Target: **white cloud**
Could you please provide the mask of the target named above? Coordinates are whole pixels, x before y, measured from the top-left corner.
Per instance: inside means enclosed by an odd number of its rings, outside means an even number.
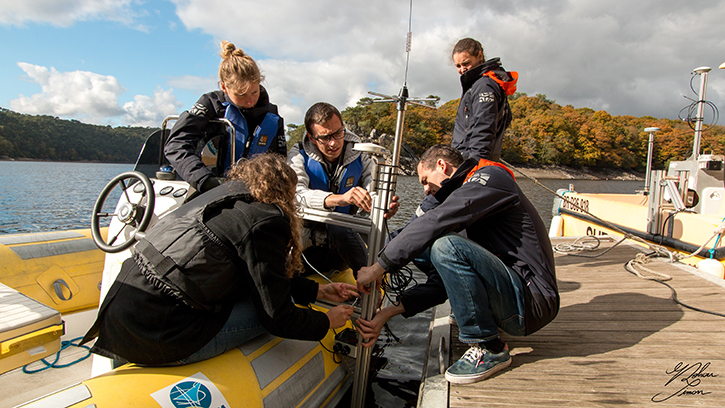
[[[173,77],[166,81],[166,85],[170,86],[174,88],[182,89],[194,92],[200,95],[214,89],[219,88],[217,84],[219,80],[217,76],[202,77],[189,75],[178,77]]]
[[[176,115],[182,106],[181,102],[177,100],[173,93],[173,89],[164,90],[159,87],[154,92],[153,98],[143,95],[136,95],[133,102],[128,102],[123,105],[123,108],[126,113],[123,118],[123,123],[132,126],[141,126],[158,127],[167,116]]]
[[[232,8],[227,0],[171,0],[177,7],[177,14],[188,29],[200,29],[218,38],[234,41],[238,46],[253,54],[260,53],[302,61],[326,60],[337,55],[374,49],[378,52],[386,54],[393,39],[394,27],[407,28],[407,2],[392,2],[384,0],[371,0],[363,2],[341,2],[333,0],[319,0],[312,2],[303,2],[292,0],[268,2],[263,5],[258,1],[246,0],[236,1]],[[405,39],[405,31],[398,31],[399,38]]]
[[[354,106],[358,100],[368,95],[370,85],[377,84],[378,88],[387,89],[396,94],[398,87],[389,73],[397,71],[397,67],[393,66],[379,55],[355,55],[348,57],[333,58],[329,61],[311,62],[299,62],[268,60],[264,61],[263,69],[267,78],[264,84],[271,96],[271,101],[279,106],[280,113],[285,119],[286,124],[292,123],[301,124],[306,109],[314,103],[322,101],[328,102],[342,109],[348,106]]]
[[[484,2],[473,0],[414,0],[412,22],[413,41],[407,81],[411,96],[438,95],[443,103],[461,96],[458,77],[450,62],[450,50],[458,39],[469,36],[482,41],[487,57],[500,57],[506,69],[520,71],[519,90],[530,95],[544,94],[562,104],[606,110],[615,115],[674,117],[687,102],[681,95],[693,96],[689,90],[689,72],[700,65],[716,67],[725,60],[725,38],[720,27],[725,19],[725,1],[705,0],[687,6],[678,0],[604,1],[553,0],[545,2],[526,0],[495,0]],[[244,0],[169,0],[176,5],[176,12],[185,29],[210,35],[214,44],[227,39],[254,56],[265,74],[272,102],[278,105],[286,123],[301,123],[304,111],[313,103],[324,99],[343,109],[354,104],[370,90],[396,95],[404,82],[406,56],[405,45],[410,3],[406,1],[372,0],[360,2],[278,0],[271,2]],[[142,13],[139,0],[0,0],[0,24],[21,24],[32,20],[65,26],[86,19],[120,20],[132,28]],[[78,95],[60,93],[49,81],[42,94],[13,101],[17,106],[39,110],[42,105],[58,111],[84,113],[59,100],[77,101]],[[217,88],[215,70],[208,77],[186,76],[170,78],[163,86],[201,94]],[[156,93],[169,92],[156,90],[153,97],[138,96],[127,104],[127,118],[140,121],[152,114],[139,110],[141,106],[159,106]],[[719,105],[725,101],[723,71],[712,71],[708,99]],[[93,93],[112,115],[119,115],[118,99],[122,90]],[[211,58],[207,48],[204,55],[182,54],[185,59]],[[55,76],[52,70],[34,75]],[[81,77],[91,74],[76,72]]]
[[[21,26],[29,22],[35,22],[46,23],[58,26],[67,27],[78,21],[97,20],[101,19],[121,22],[125,24],[131,24],[136,15],[131,6],[136,0],[0,0],[0,24]]]
[[[675,117],[684,104],[681,95],[689,92],[689,71],[700,65],[718,66],[725,58],[725,39],[720,28],[725,20],[725,2],[707,0],[688,7],[676,0],[644,0],[636,2],[594,0],[590,1],[554,0],[546,2],[449,0],[444,3],[432,0],[416,0],[413,4],[413,40],[408,83],[412,96],[439,95],[443,102],[460,97],[458,78],[449,61],[449,52],[458,39],[469,36],[482,41],[488,57],[500,56],[506,69],[520,72],[519,91],[532,95],[542,93],[562,104],[609,110],[612,114],[650,115],[660,117]],[[218,39],[228,39],[254,56],[267,74],[267,83],[273,102],[278,104],[287,122],[299,123],[306,107],[315,100],[328,100],[344,108],[368,90],[396,94],[402,85],[405,60],[405,35],[408,29],[409,3],[374,0],[363,2],[341,2],[330,0],[307,2],[284,0],[262,5],[252,1],[239,1],[231,8],[225,0],[172,0],[177,6],[177,14],[188,29],[199,29]]]
[[[118,104],[118,98],[125,90],[114,77],[101,75],[85,71],[59,72],[54,67],[49,68],[21,62],[17,65],[27,74],[30,80],[41,86],[43,92],[29,97],[22,95],[17,99],[9,101],[11,109],[19,112],[31,114],[46,114],[83,119],[88,122],[103,123],[105,118],[119,115],[123,113]]]
[[[142,95],[136,95],[133,101],[125,103],[122,108],[119,104],[119,96],[126,92],[115,77],[84,71],[60,72],[55,69],[21,62],[17,65],[25,72],[31,81],[41,86],[43,92],[27,97],[21,94],[18,99],[10,100],[10,108],[18,112],[29,114],[43,114],[76,119],[89,123],[102,124],[116,123],[122,118],[122,125],[149,126],[158,126],[166,116],[177,114],[182,105],[173,94],[173,89],[164,90],[159,87],[153,92],[153,97]]]

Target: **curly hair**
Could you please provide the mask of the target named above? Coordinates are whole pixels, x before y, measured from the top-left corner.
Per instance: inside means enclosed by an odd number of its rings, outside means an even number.
[[[281,155],[274,153],[258,154],[249,160],[240,160],[227,173],[228,178],[243,181],[256,201],[263,203],[277,205],[290,220],[291,237],[287,246],[290,256],[287,268],[287,273],[290,277],[303,270],[301,259],[302,246],[301,241],[301,233],[302,221],[298,213],[295,203],[295,191],[297,183],[297,176],[293,169],[287,165],[286,160]]]
[[[250,55],[244,53],[242,49],[236,48],[234,44],[227,41],[222,41],[220,55],[222,58],[219,68],[219,78],[227,87],[245,92],[251,82],[262,82],[264,78],[255,61]]]

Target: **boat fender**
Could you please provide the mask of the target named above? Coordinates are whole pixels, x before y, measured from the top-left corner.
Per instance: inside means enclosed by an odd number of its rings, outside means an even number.
[[[557,216],[552,217],[549,233],[549,237],[552,238],[557,237],[561,237],[563,233],[563,219],[564,218],[559,215],[555,215]]]
[[[716,260],[711,258],[707,258],[700,261],[697,265],[698,270],[711,274],[722,279],[725,278],[725,268],[722,263]]]
[[[564,201],[561,197],[562,196],[566,193],[571,191],[571,189],[558,189],[556,193],[556,197],[554,199],[552,209],[552,217],[559,215],[561,207]]]

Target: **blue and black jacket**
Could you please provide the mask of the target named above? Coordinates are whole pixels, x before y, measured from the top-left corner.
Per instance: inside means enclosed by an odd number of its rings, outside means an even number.
[[[302,143],[299,143],[299,150],[304,159],[305,170],[309,177],[311,189],[323,190],[337,194],[343,194],[356,186],[360,185],[363,169],[362,156],[360,155],[353,161],[342,169],[336,176],[330,177],[324,164],[310,157],[305,151]],[[334,211],[347,214],[356,212],[356,207],[349,205],[342,207],[336,207]]]
[[[188,182],[192,187],[199,189],[207,178],[213,176],[223,176],[232,161],[230,157],[231,143],[215,146],[218,150],[216,171],[212,171],[202,160],[200,154],[204,146],[216,136],[229,134],[222,124],[210,122],[212,119],[228,118],[235,126],[236,136],[236,156],[235,161],[242,157],[246,157],[265,152],[275,152],[285,156],[287,152],[283,118],[279,116],[277,106],[269,102],[269,97],[264,87],[260,86],[260,96],[256,105],[249,109],[242,109],[233,104],[222,90],[218,90],[202,95],[192,108],[182,113],[171,131],[164,147],[165,156],[182,179]]]

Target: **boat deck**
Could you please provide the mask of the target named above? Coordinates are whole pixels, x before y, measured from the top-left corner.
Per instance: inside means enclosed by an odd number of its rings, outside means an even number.
[[[16,406],[83,381],[90,377],[92,358],[86,359],[70,366],[61,368],[49,368],[33,374],[25,374],[20,367],[0,375],[0,408],[8,408]],[[86,356],[88,352],[86,349],[71,346],[61,351],[56,365],[61,366],[69,364]],[[38,370],[47,366],[40,362],[34,362],[27,367],[31,370]],[[51,355],[44,360],[52,363],[55,359],[55,355]]]
[[[641,278],[626,271],[623,265],[643,249],[625,242],[598,258],[587,258],[556,254],[557,274],[561,296],[561,309],[556,319],[542,330],[528,337],[504,337],[513,354],[512,366],[482,382],[469,385],[449,385],[440,381],[441,375],[432,372],[427,382],[440,389],[448,389],[448,407],[500,407],[504,406],[569,407],[638,406],[725,407],[725,318],[692,310],[674,303],[670,288],[660,283]],[[661,259],[646,265],[652,270],[673,277],[667,283],[674,288],[680,301],[696,308],[725,313],[725,281],[701,273],[694,268],[680,264],[670,264]],[[457,331],[455,325],[451,329],[451,361],[456,361],[468,348],[457,341]],[[419,407],[441,406],[441,395],[429,397],[422,391]]]

